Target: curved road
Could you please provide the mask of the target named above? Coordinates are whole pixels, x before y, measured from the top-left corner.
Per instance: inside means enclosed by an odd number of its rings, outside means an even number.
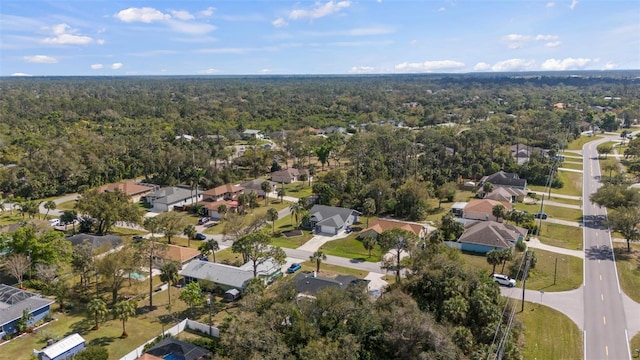
[[[591,222],[586,222],[583,228],[585,253],[584,270],[584,359],[631,359],[629,341],[623,299],[619,284],[610,234],[605,228],[596,225]],[[599,141],[589,142],[583,146],[583,216],[596,215],[606,216],[606,210],[590,202],[587,195],[596,192],[601,185],[599,181],[600,169],[596,145],[611,140],[607,138]],[[627,314],[636,317],[640,314]]]

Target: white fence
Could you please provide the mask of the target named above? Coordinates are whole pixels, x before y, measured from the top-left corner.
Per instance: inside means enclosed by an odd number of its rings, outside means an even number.
[[[459,250],[461,250],[461,246],[462,244],[458,242],[450,241],[445,241],[444,244],[450,247],[455,248]]]
[[[169,334],[175,336],[186,329],[188,329],[200,332],[208,336],[210,330],[209,326],[189,319],[185,319],[176,325],[160,334],[158,336]],[[144,347],[148,344],[154,341],[157,338],[155,337],[145,342],[145,343],[126,355],[120,358],[120,360],[134,360],[141,356],[144,352]],[[215,327],[211,327],[211,335],[219,338],[219,329]]]

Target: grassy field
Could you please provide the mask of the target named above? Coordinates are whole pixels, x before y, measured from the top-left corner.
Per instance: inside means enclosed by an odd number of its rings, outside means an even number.
[[[640,333],[638,334],[636,334],[630,341],[630,348],[632,355],[634,358],[638,358],[638,354],[635,350],[640,349]]]
[[[584,145],[585,144],[589,142],[597,140],[601,138],[601,136],[582,136],[569,143],[566,148],[568,150],[581,150]]]
[[[583,250],[583,229],[579,227],[568,226],[564,225],[551,223],[543,221],[541,226],[539,238],[542,243],[553,246],[574,250]]]
[[[368,272],[366,271],[349,268],[335,265],[322,263],[319,274],[317,275],[332,278],[339,274],[346,275],[353,275],[359,278],[363,278],[367,276]],[[306,261],[300,264],[302,265],[301,271],[305,271],[312,272],[316,270],[316,262]]]
[[[331,241],[324,244],[321,248],[326,254],[336,256],[373,262],[379,262],[382,256],[382,252],[379,245],[376,244],[375,248],[373,249],[370,257],[367,251],[360,240],[356,239],[357,234],[351,234],[350,236],[345,238]]]
[[[640,245],[632,243],[631,249],[631,253],[627,252],[627,247],[626,243],[619,243],[615,242],[614,246],[617,270],[621,288],[630,298],[637,302],[640,302]]]
[[[289,196],[299,198],[312,196],[312,186],[309,186],[308,182],[297,182],[284,185],[285,191],[285,196]],[[282,186],[278,185],[278,189]]]
[[[577,209],[573,209],[556,206],[548,205],[544,205],[544,212],[548,214],[552,218],[570,221],[581,221],[582,211]],[[515,208],[519,210],[525,210],[532,214],[539,212],[540,208],[540,204],[530,204],[516,203]]]
[[[582,283],[582,260],[578,258],[569,256],[561,255],[537,249],[529,249],[535,252],[537,263],[535,268],[531,269],[527,283],[527,289],[533,290],[556,291],[564,291],[578,288]],[[493,267],[487,263],[486,256],[467,253],[463,253],[462,256],[467,267],[479,271],[486,271],[489,275]],[[555,263],[556,257],[558,260],[556,284],[553,284]],[[496,266],[496,272],[502,272],[501,266]],[[506,273],[510,264],[508,263],[505,268]]]
[[[557,177],[564,183],[563,188],[552,188],[551,191],[552,198],[554,194],[574,196],[582,196],[582,173],[577,173],[565,171],[558,171]],[[534,191],[547,192],[548,190],[545,186],[535,185],[528,185],[529,189]]]
[[[59,210],[63,211],[66,210],[74,210],[77,202],[76,200],[71,200],[58,204],[57,203],[56,209]]]
[[[583,356],[583,345],[582,332],[570,319],[554,309],[529,302],[525,302],[524,312],[517,312],[517,318],[523,323],[524,327],[523,333],[524,339],[521,349],[522,353],[524,359],[581,359]]]
[[[428,221],[436,222],[441,220],[442,216],[449,212],[452,206],[456,202],[466,202],[471,199],[475,198],[475,193],[470,191],[457,191],[453,202],[448,202],[444,201],[440,204],[440,208],[438,208],[438,199],[430,199],[426,202],[431,206],[431,210],[426,217],[425,220]]]
[[[290,248],[294,249],[301,246],[312,238],[314,236],[308,231],[303,231],[303,236],[292,237],[288,238],[281,235],[280,236],[272,237],[272,245],[279,246],[285,248]]]
[[[577,164],[571,163],[565,161],[560,167],[563,168],[565,168],[579,170],[583,170],[583,164],[581,163]]]

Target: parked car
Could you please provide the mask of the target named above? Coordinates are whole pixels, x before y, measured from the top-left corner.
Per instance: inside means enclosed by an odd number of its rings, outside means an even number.
[[[539,212],[534,214],[534,218],[538,219],[542,219],[543,220],[547,219],[548,215],[545,213],[541,213]]]
[[[295,264],[291,264],[289,268],[287,269],[287,273],[294,273],[299,270],[301,269],[301,264],[297,263],[293,263]]]
[[[52,226],[60,226],[60,219],[54,218],[49,220],[49,224]]]
[[[198,225],[202,225],[210,221],[211,219],[208,217],[203,217],[198,220]]]
[[[508,277],[508,276],[500,274],[494,274],[493,276],[493,280],[499,284],[504,286],[513,287],[516,285],[516,280]]]
[[[195,237],[196,240],[205,240],[207,239],[206,235],[205,235],[201,233],[197,233]]]

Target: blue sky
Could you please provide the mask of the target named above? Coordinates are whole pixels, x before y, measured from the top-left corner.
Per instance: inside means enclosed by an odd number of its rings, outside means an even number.
[[[0,4],[0,76],[21,75],[178,75],[416,73],[445,73],[558,70],[640,69],[640,0],[566,0],[544,1],[513,0],[491,1],[434,0],[302,1],[123,1],[3,0]]]

